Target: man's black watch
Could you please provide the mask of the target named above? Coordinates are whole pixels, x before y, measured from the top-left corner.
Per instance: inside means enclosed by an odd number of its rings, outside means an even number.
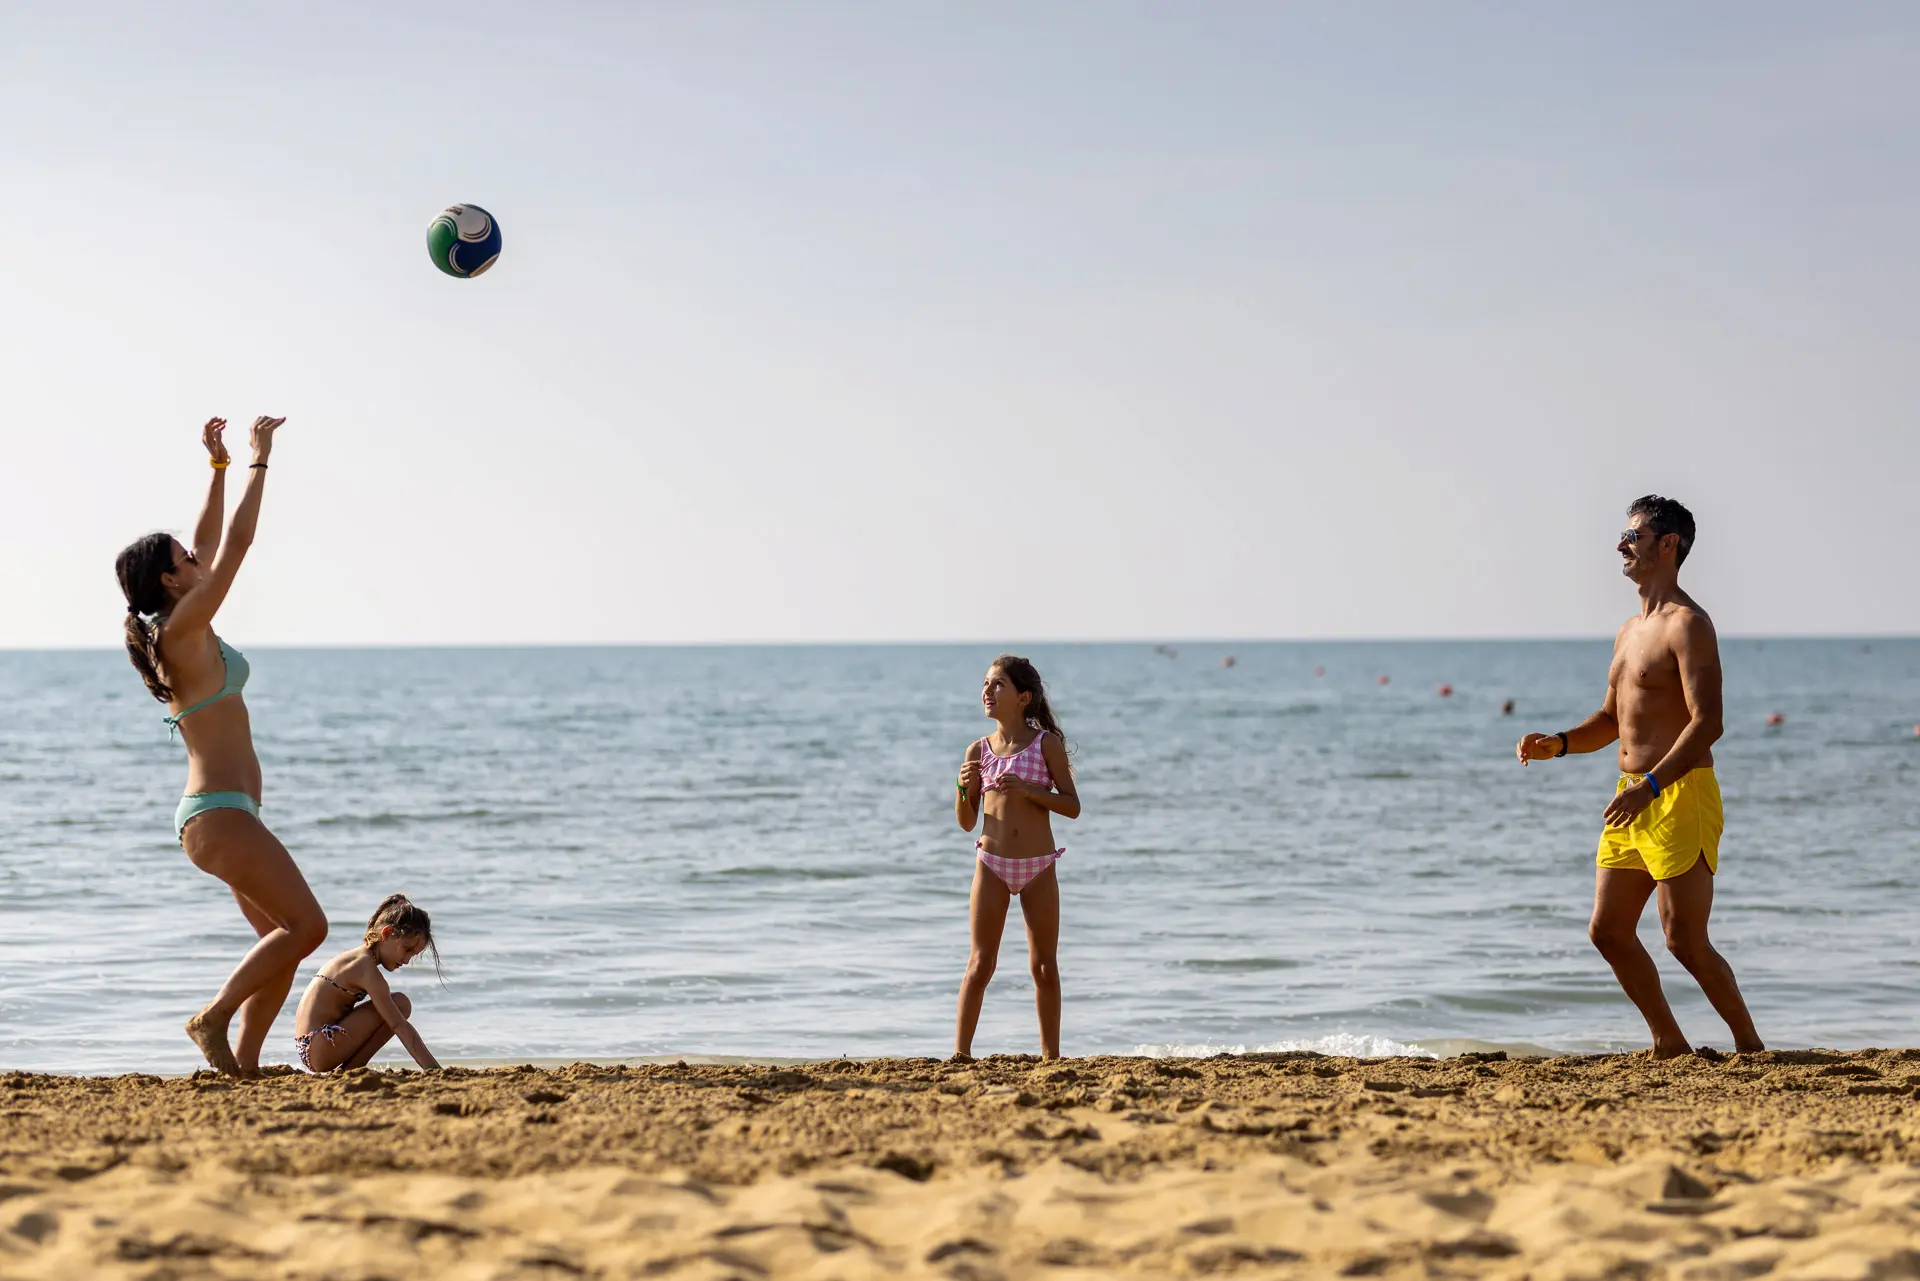
[[[1563,757],[1567,754],[1569,746],[1568,741],[1568,737],[1566,732],[1558,732],[1555,736],[1559,741],[1560,749],[1556,758]]]

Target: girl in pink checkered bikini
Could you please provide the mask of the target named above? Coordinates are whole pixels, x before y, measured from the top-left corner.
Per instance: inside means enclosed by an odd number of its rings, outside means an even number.
[[[1065,850],[1054,846],[1050,817],[1078,818],[1080,811],[1065,740],[1050,708],[1041,676],[1027,658],[1003,654],[987,669],[981,696],[984,713],[998,723],[995,732],[969,746],[956,784],[955,817],[962,829],[971,832],[985,811],[971,891],[971,951],[958,1002],[955,1055],[968,1057],[986,988],[993,976],[1010,899],[1020,895],[1027,933],[1044,1058],[1058,1059],[1061,999],[1057,961],[1059,894],[1054,865]]]

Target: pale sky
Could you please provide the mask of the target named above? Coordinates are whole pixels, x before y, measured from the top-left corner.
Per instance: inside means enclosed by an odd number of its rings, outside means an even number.
[[[149,528],[190,526],[207,472],[197,437],[204,418],[285,414],[260,535],[219,626],[240,644],[1607,635],[1633,607],[1612,547],[1630,499],[1657,490],[1692,505],[1702,529],[1685,581],[1729,634],[1920,632],[1920,255],[1920,6],[1804,3],[836,4],[115,5],[8,0],[0,26],[0,647],[116,645],[124,607],[111,574],[116,550]],[[490,275],[460,282],[433,270],[423,240],[433,214],[463,200],[498,216],[506,248]]]

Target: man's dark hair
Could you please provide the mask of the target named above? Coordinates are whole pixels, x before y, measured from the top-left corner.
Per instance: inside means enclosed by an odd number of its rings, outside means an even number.
[[[1662,537],[1668,534],[1677,534],[1679,538],[1676,557],[1676,567],[1684,564],[1695,539],[1695,522],[1692,513],[1677,500],[1650,494],[1635,500],[1627,510],[1628,516],[1645,515],[1655,536]]]

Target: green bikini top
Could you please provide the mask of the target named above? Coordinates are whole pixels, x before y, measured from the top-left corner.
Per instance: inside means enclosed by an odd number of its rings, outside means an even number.
[[[216,642],[220,651],[225,669],[225,681],[222,688],[214,695],[184,709],[177,714],[164,718],[172,733],[184,718],[227,697],[239,694],[246,684],[250,674],[250,665],[243,654],[227,645],[225,641],[215,636]]]

